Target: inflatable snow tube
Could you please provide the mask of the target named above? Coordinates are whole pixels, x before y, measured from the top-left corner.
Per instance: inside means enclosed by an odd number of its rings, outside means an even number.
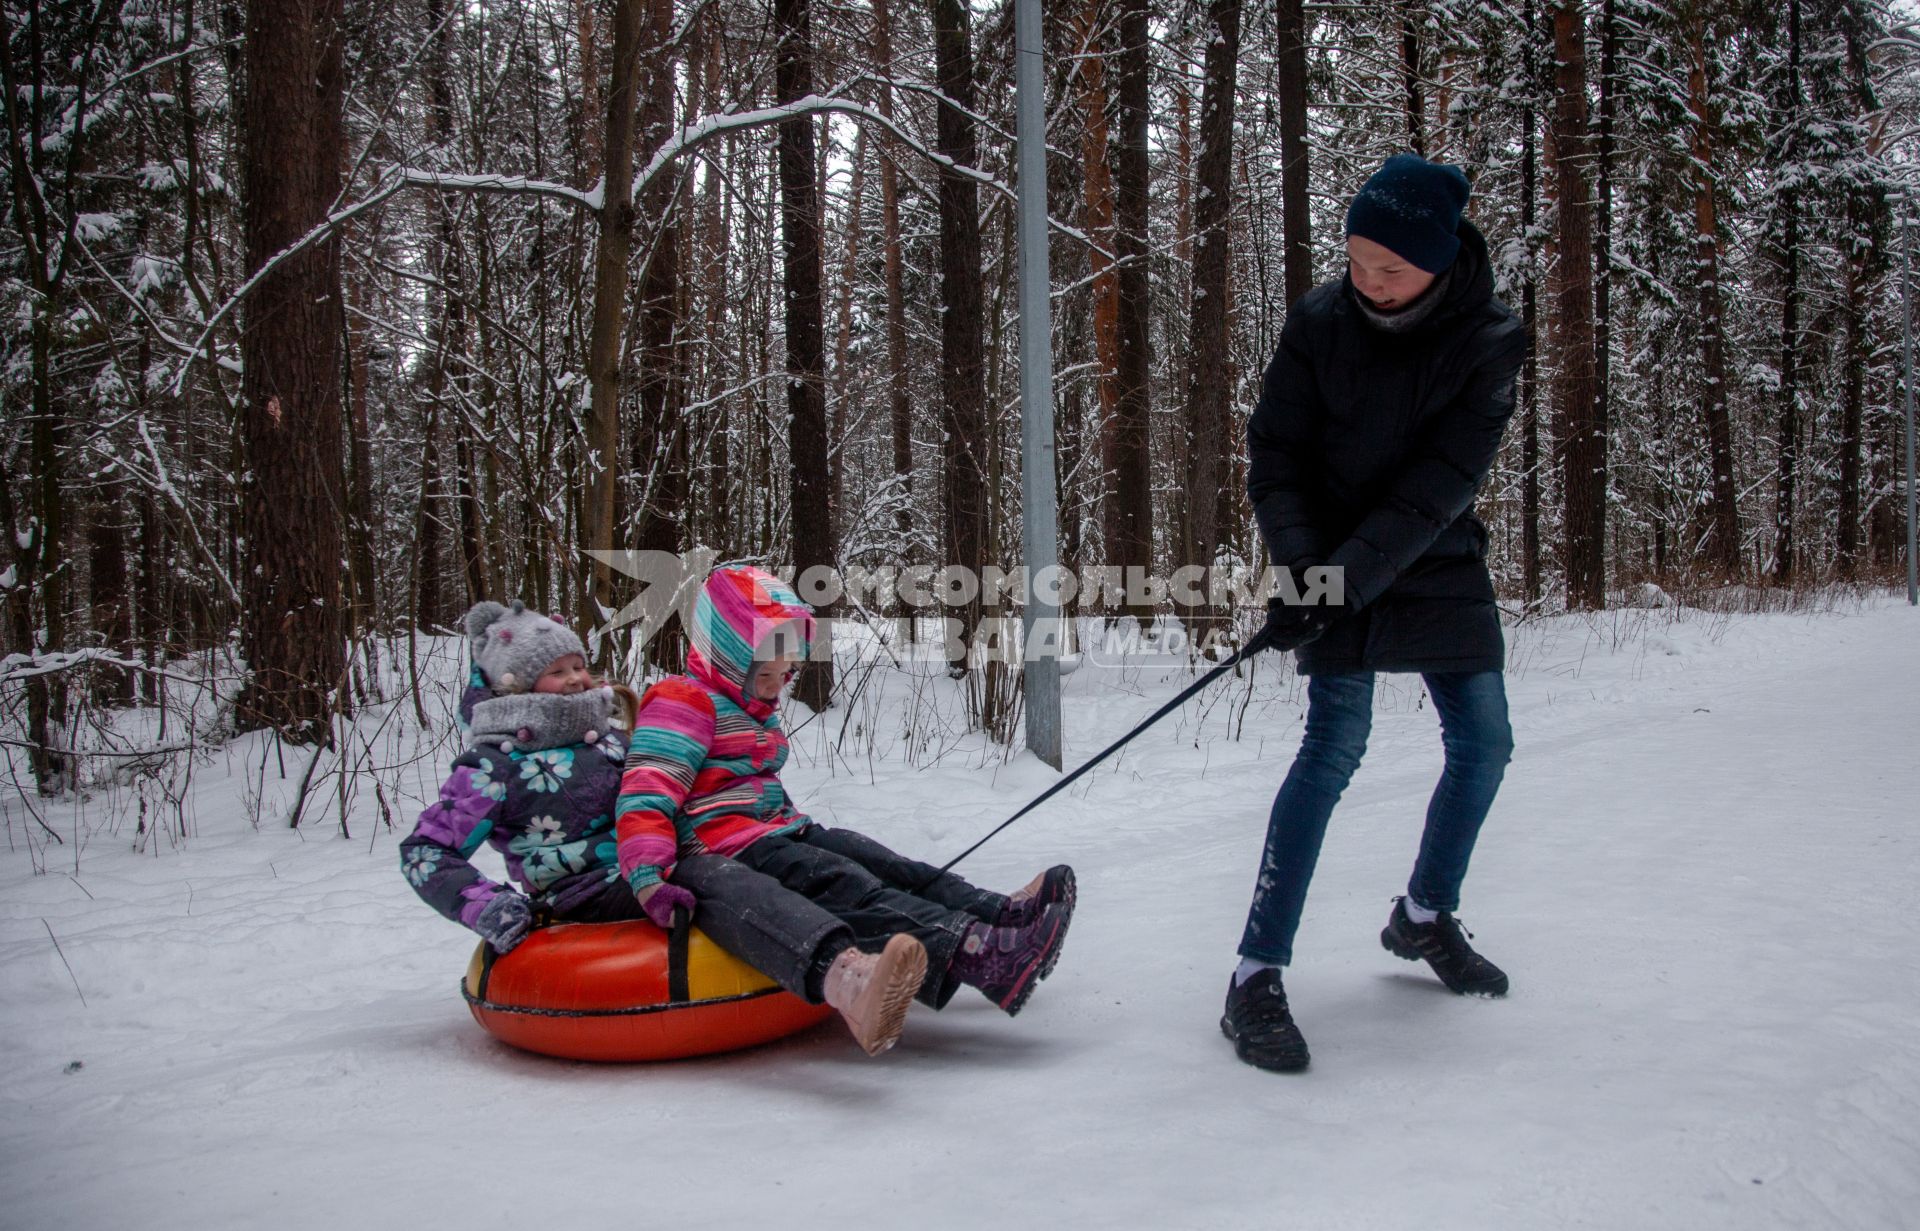
[[[695,928],[675,928],[670,934],[645,921],[598,924],[559,924],[538,929],[503,958],[481,942],[470,964],[461,990],[476,1021],[493,1036],[520,1049],[563,1058],[596,1061],[666,1060],[722,1052],[756,1045],[795,1033],[832,1015],[830,1007],[807,1003],[724,950]]]

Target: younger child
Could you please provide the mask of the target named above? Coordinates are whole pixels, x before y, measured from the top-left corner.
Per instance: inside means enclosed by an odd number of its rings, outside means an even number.
[[[1074,905],[1074,877],[1066,865],[1051,868],[1011,898],[980,889],[955,876],[905,858],[859,833],[822,827],[793,807],[778,777],[788,746],[775,709],[781,689],[805,654],[812,632],[812,612],[782,581],[755,567],[725,565],[710,576],[697,597],[689,630],[688,673],[656,682],[640,703],[615,818],[618,864],[627,885],[651,913],[663,897],[687,907],[750,882],[763,892],[783,886],[848,925],[862,948],[874,948],[900,932],[917,937],[927,952],[927,973],[918,998],[938,1009],[964,984],[976,987],[1009,1015],[1016,1014],[1057,961]],[[698,860],[706,854],[729,856],[724,870]]]
[[[514,948],[534,925],[533,898],[558,920],[583,921],[640,917],[641,906],[618,868],[613,816],[635,701],[630,690],[600,686],[587,673],[584,646],[567,625],[514,605],[482,602],[465,619],[481,688],[470,688],[461,708],[471,710],[469,746],[455,761],[452,773],[401,848],[403,872],[421,897],[447,917],[471,928],[502,954]],[[924,981],[927,957],[920,942],[908,934],[860,935],[877,953],[862,952],[850,927],[776,884],[769,894],[731,874],[755,875],[718,856],[696,856],[681,863],[707,891],[693,921],[715,941],[802,998],[836,1007],[868,1054],[878,1054],[897,1040],[911,997]],[[484,841],[496,848],[523,892],[489,881],[468,860]],[[671,897],[649,901],[648,917],[667,927],[674,907],[691,904]]]

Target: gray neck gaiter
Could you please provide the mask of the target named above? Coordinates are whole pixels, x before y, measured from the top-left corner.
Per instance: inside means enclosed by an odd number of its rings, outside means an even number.
[[[475,704],[469,738],[471,745],[512,743],[517,750],[532,751],[583,743],[588,732],[593,732],[596,740],[606,735],[617,712],[611,688],[601,687],[571,695],[521,693],[493,697]]]
[[[1383,311],[1371,305],[1363,295],[1349,285],[1351,298],[1366,321],[1374,328],[1389,334],[1402,334],[1410,331],[1431,317],[1445,297],[1454,271],[1450,265],[1419,298],[1402,308],[1391,311]]]

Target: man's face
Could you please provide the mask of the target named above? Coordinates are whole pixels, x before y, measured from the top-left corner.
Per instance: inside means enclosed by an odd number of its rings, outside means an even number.
[[[1354,234],[1347,238],[1351,280],[1356,290],[1381,311],[1392,311],[1407,305],[1429,288],[1436,276],[1414,265],[1378,242]]]

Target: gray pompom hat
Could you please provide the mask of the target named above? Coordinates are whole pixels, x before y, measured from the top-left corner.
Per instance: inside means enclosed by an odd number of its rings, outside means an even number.
[[[470,640],[472,658],[495,693],[510,694],[528,692],[542,673],[558,659],[571,653],[586,657],[583,642],[566,624],[527,609],[524,603],[516,599],[509,607],[493,601],[481,601],[468,612],[463,623]]]

